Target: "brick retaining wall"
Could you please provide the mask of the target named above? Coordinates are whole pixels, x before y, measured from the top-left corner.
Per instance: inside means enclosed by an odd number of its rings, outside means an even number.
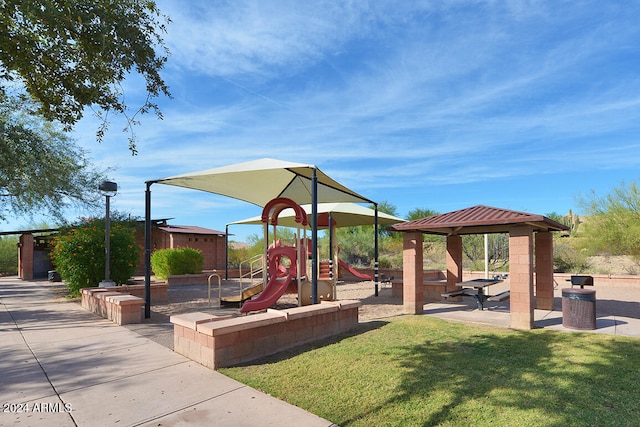
[[[236,365],[270,355],[298,346],[343,333],[357,327],[359,301],[344,300],[346,301],[324,301],[320,304],[281,310],[270,309],[266,312],[240,317],[224,318],[204,313],[193,313],[171,316],[171,321],[174,325],[174,351],[212,369]]]

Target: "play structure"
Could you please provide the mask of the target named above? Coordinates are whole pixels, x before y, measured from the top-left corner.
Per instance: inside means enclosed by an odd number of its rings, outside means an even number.
[[[306,261],[309,255],[308,240],[306,236],[308,224],[307,214],[296,202],[287,198],[276,198],[267,203],[263,210],[261,220],[263,224],[267,268],[263,274],[263,281],[266,285],[260,294],[252,299],[245,301],[240,310],[243,313],[262,310],[272,306],[284,293],[298,293],[298,305],[307,305],[311,303],[311,282],[307,280],[308,276]],[[278,217],[285,208],[291,208],[295,211],[296,237],[293,245],[285,245],[279,240],[277,235]],[[334,299],[335,289],[333,285],[326,281],[322,281],[317,284],[319,299],[330,300]],[[273,227],[273,242],[269,245],[269,224]]]

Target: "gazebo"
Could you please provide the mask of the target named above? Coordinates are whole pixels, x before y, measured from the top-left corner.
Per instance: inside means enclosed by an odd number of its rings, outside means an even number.
[[[510,287],[510,303],[511,327],[518,329],[532,329],[534,325],[534,309],[553,310],[553,231],[569,230],[566,226],[544,216],[521,212],[479,205],[473,207],[394,225],[388,229],[403,233],[403,300],[404,312],[410,314],[421,314],[423,310],[423,234],[436,234],[446,236],[446,288],[448,292],[456,290],[456,284],[462,281],[462,235],[473,234],[509,233]]]

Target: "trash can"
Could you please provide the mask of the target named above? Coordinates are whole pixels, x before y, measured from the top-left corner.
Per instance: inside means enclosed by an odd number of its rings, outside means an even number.
[[[49,271],[48,272],[48,280],[52,282],[59,282],[62,280],[60,275],[59,274],[56,270],[51,270]]]
[[[563,318],[562,325],[567,328],[582,330],[591,330],[596,329],[596,294],[595,290],[578,288],[564,288],[562,291],[562,312]]]

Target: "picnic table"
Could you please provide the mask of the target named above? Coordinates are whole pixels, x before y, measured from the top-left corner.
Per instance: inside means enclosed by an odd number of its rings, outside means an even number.
[[[464,296],[473,296],[476,300],[478,309],[483,310],[485,301],[489,300],[492,301],[502,301],[510,297],[510,291],[506,291],[492,296],[485,293],[483,288],[502,282],[502,279],[498,278],[493,279],[476,279],[460,282],[455,285],[461,289],[441,294],[443,297]]]

